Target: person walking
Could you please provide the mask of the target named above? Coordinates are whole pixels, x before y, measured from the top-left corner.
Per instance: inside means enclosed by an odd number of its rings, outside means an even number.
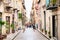
[[[36,29],[34,23],[33,25],[33,29],[35,32]]]

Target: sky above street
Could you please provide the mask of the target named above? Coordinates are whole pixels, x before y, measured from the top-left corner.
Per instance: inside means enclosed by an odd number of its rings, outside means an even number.
[[[28,21],[30,18],[30,14],[32,6],[32,4],[33,0],[25,0],[25,4],[26,10],[26,16],[28,17]]]

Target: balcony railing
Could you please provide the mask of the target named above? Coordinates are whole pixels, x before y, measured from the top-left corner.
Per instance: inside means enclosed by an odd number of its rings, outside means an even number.
[[[12,11],[11,7],[9,6],[5,6],[4,11],[6,13],[11,13]]]
[[[57,4],[57,0],[46,0],[46,6],[47,10],[52,10],[57,8],[58,7]]]

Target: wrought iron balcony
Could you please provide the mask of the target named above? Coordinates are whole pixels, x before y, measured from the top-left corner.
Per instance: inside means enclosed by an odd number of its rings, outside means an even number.
[[[57,7],[57,0],[48,0],[50,1],[46,0],[47,2],[46,1],[46,6],[47,10],[50,10],[57,9],[58,5]]]
[[[17,8],[13,8],[13,11],[17,10]]]
[[[9,13],[13,12],[12,11],[11,7],[12,8],[13,7],[7,6],[5,6],[4,11],[4,12]]]
[[[56,8],[59,6],[55,5],[51,5],[53,6],[48,6],[47,9],[48,10],[58,9]]]

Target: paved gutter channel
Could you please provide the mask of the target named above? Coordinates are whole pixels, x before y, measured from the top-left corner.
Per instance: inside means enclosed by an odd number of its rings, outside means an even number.
[[[36,30],[40,33],[49,40],[51,39],[47,37],[38,30]]]
[[[11,40],[13,40],[18,36],[21,31],[19,32],[18,32],[14,38]]]

